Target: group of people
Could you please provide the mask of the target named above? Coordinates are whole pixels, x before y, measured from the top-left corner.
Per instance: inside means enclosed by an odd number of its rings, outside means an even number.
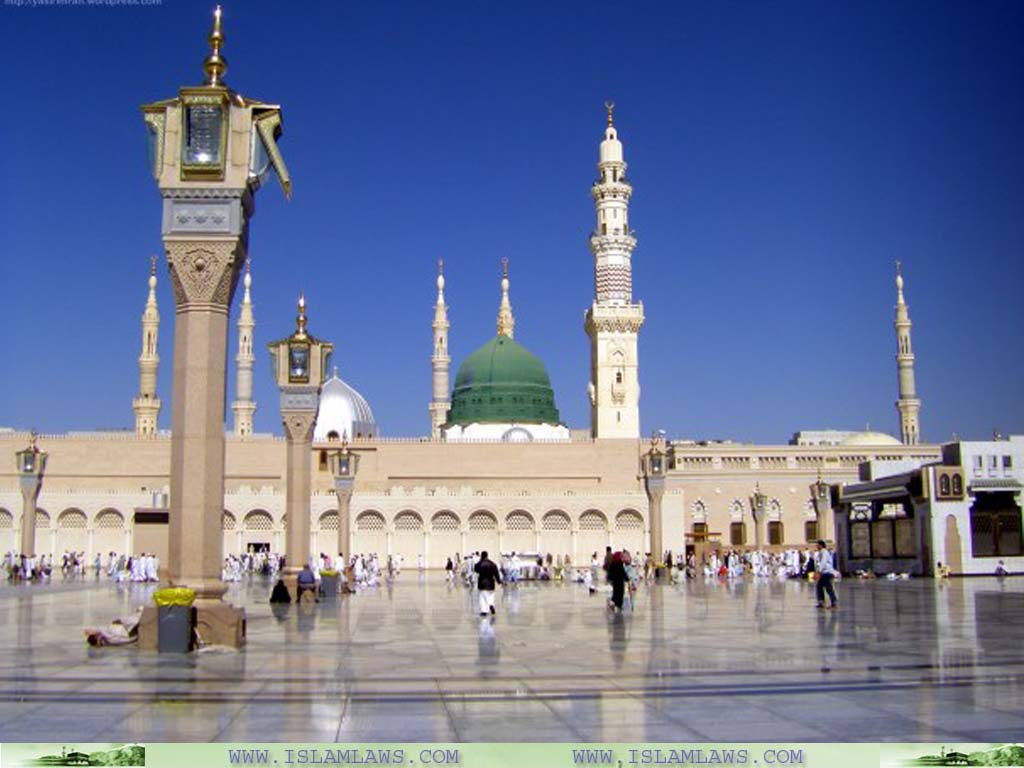
[[[106,563],[100,553],[95,554],[90,570],[85,552],[64,551],[56,567],[52,555],[28,556],[10,551],[4,557],[2,563],[3,575],[9,580],[30,582],[35,581],[49,581],[55,578],[55,572],[59,572],[62,580],[86,579],[91,569],[94,579],[99,580],[104,573],[115,582],[158,582],[159,560],[155,554],[143,553],[136,555],[120,555],[112,551],[107,554]]]

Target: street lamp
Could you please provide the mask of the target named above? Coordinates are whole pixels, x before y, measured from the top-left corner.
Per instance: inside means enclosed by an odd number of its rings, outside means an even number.
[[[339,556],[346,558],[351,556],[350,527],[350,504],[360,457],[355,453],[349,451],[347,437],[340,450],[332,452],[330,459],[335,488],[338,500],[338,548]]]
[[[644,460],[645,486],[649,502],[649,520],[651,553],[657,562],[661,562],[664,557],[663,541],[662,504],[665,488],[665,452],[663,448],[665,436],[664,430],[657,430],[652,435],[650,448]]]
[[[754,519],[755,539],[755,546],[759,548],[762,544],[762,534],[761,529],[768,497],[760,491],[759,483],[756,483],[754,492],[750,498],[752,514]]]
[[[831,486],[823,480],[820,468],[817,473],[817,480],[809,486],[812,495],[812,499],[818,525],[817,534],[819,538],[827,538],[824,534],[827,513],[831,512],[832,508],[831,497]]]
[[[295,331],[290,337],[267,344],[272,357],[276,382],[280,391],[280,408],[287,441],[286,507],[287,519],[286,542],[287,583],[292,588],[299,572],[310,559],[310,509],[312,438],[318,409],[320,392],[329,359],[334,347],[332,343],[320,340],[308,333],[305,300],[300,293]]]
[[[32,430],[28,447],[16,453],[16,463],[23,502],[21,533],[21,554],[31,558],[35,556],[36,507],[36,501],[41,488],[42,477],[45,470],[48,454],[37,447],[37,433]]]

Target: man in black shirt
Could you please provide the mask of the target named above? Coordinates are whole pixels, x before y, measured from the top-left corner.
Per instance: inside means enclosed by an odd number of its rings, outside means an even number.
[[[499,570],[495,563],[489,559],[487,551],[483,551],[479,560],[473,569],[478,577],[477,585],[479,593],[480,616],[486,616],[488,612],[495,615],[494,596],[496,585],[501,583],[501,578]]]

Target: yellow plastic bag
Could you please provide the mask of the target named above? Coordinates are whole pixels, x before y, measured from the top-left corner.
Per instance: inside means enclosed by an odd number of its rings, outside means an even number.
[[[161,607],[172,606],[191,606],[195,599],[196,595],[194,590],[182,587],[171,587],[157,590],[153,593],[153,598],[156,605]]]

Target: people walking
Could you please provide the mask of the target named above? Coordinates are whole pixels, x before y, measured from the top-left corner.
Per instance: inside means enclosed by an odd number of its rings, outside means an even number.
[[[486,616],[489,611],[490,615],[495,615],[494,594],[497,584],[501,584],[501,578],[499,570],[495,563],[489,559],[487,551],[482,551],[479,560],[474,567],[474,571],[477,575],[477,586],[479,593],[480,616]]]
[[[826,547],[824,540],[820,540],[816,543],[818,548],[815,558],[815,567],[818,574],[818,579],[816,587],[817,601],[817,607],[822,608],[826,607],[825,602],[825,596],[828,596],[830,603],[829,607],[833,609],[837,608],[837,599],[833,584],[835,572],[832,555]]]
[[[612,556],[607,571],[607,578],[612,587],[612,596],[608,607],[613,610],[621,611],[623,607],[625,588],[628,577],[622,553],[616,551]]]

